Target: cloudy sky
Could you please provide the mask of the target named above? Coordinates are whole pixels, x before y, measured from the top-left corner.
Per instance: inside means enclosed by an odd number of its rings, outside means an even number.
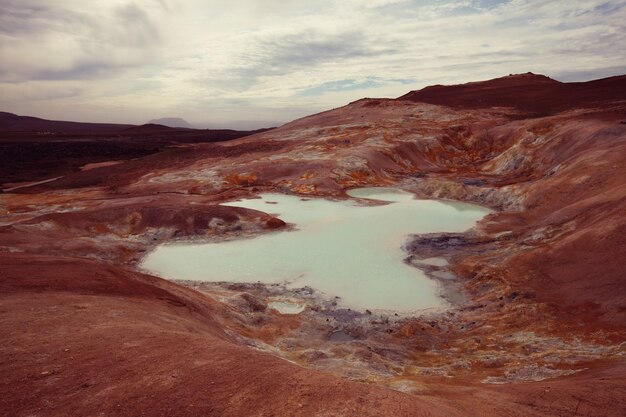
[[[0,110],[54,119],[140,123],[157,117],[177,116],[199,125],[242,127],[284,122],[312,113],[342,105],[362,97],[394,97],[431,84],[459,83],[530,71],[545,74],[562,81],[585,80],[626,73],[626,0],[512,1],[480,0],[149,0],[0,0]]]

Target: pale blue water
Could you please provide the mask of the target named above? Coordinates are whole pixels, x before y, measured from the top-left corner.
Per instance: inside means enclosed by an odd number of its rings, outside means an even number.
[[[437,283],[424,275],[419,269],[406,265],[402,260],[407,254],[401,249],[409,234],[437,232],[459,232],[470,228],[490,210],[471,204],[431,200],[415,200],[412,194],[397,190],[382,188],[363,188],[349,191],[350,196],[388,201],[392,204],[373,206],[360,205],[358,200],[336,201],[320,199],[303,200],[297,196],[278,194],[262,194],[261,198],[230,202],[223,205],[252,208],[274,214],[286,222],[295,224],[298,230],[273,232],[255,238],[216,243],[190,244],[168,244],[160,246],[146,257],[140,266],[165,278],[205,281],[283,283],[292,288],[309,286],[329,297],[339,296],[339,306],[363,310],[388,310],[404,312],[444,307],[448,304],[437,295]]]

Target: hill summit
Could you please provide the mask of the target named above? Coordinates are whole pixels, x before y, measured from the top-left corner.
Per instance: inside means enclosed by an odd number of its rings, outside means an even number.
[[[195,127],[182,118],[176,117],[164,117],[166,118],[153,119],[147,122],[147,124],[154,124],[161,125],[169,127],[177,128],[193,128]]]

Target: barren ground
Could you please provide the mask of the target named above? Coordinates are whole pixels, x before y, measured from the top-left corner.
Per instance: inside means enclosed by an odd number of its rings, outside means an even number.
[[[466,86],[432,87],[396,99],[365,99],[293,122],[273,130],[221,143],[171,143],[161,146],[115,143],[113,155],[99,153],[70,162],[46,164],[44,149],[57,149],[43,138],[24,143],[5,132],[4,146],[18,156],[28,148],[42,155],[3,179],[0,201],[0,413],[11,416],[118,415],[291,416],[295,415],[504,416],[622,416],[626,414],[626,135],[626,77],[615,77],[588,83],[564,84],[526,73]],[[287,290],[279,286],[171,282],[138,272],[138,261],[157,244],[178,239],[206,241],[244,237],[288,227],[278,219],[258,211],[217,205],[221,202],[268,191],[293,193],[305,197],[346,198],[346,188],[377,185],[398,187],[424,198],[456,199],[484,205],[496,210],[467,233],[411,236],[405,247],[408,262],[431,273],[450,272],[457,277],[453,284],[464,296],[449,312],[411,317],[361,313],[341,309],[309,289]],[[268,301],[288,298],[307,303],[300,315],[282,315],[267,306]],[[423,267],[418,260],[435,256],[447,258],[449,267]],[[64,160],[62,151],[49,160]]]

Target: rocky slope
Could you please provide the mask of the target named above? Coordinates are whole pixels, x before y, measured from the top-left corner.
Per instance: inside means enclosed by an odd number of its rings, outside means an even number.
[[[624,354],[626,307],[626,123],[626,76],[570,85],[529,73],[466,85],[430,87],[396,99],[365,99],[293,122],[271,131],[222,143],[182,145],[114,165],[101,166],[0,195],[0,256],[2,371],[0,410],[15,415],[101,414],[106,415],[374,415],[623,415],[626,410]],[[280,220],[263,213],[216,204],[267,190],[344,199],[347,187],[392,184],[422,197],[464,200],[489,206],[497,210],[465,234],[413,236],[406,245],[407,261],[436,277],[436,272],[453,273],[465,299],[447,313],[417,317],[374,316],[336,309],[311,294],[255,285],[192,284],[193,290],[134,271],[144,252],[169,239],[229,239],[286,227]],[[267,301],[278,296],[302,299],[310,306],[299,316],[281,315],[267,307]],[[448,267],[423,266],[418,260],[434,256],[446,257]],[[339,331],[347,337],[337,344],[329,336]]]

